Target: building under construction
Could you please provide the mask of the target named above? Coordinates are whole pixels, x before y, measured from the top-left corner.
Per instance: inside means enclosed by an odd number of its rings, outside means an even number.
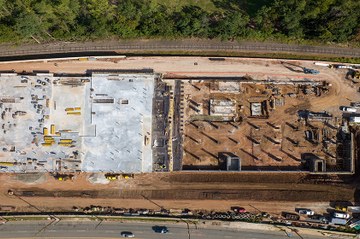
[[[331,86],[328,82],[308,79],[297,79],[255,80],[248,77],[240,78],[216,78],[203,78],[181,79],[181,100],[184,110],[181,111],[183,139],[182,170],[190,170],[259,171],[304,171],[316,173],[354,173],[354,149],[353,134],[347,124],[342,118],[341,111],[337,108],[334,114],[326,111],[312,111],[317,101],[323,101],[331,91]],[[223,155],[232,155],[227,158]]]
[[[20,75],[16,74],[0,74],[0,98],[1,122],[0,140],[2,147],[0,155],[0,170],[4,172],[73,172],[77,171],[98,172],[151,172],[153,168],[152,141],[152,122],[154,87],[156,75],[151,72],[113,72],[100,71],[90,73],[86,75],[56,75],[48,73]]]
[[[308,79],[278,79],[256,80],[249,77],[225,78],[164,79],[150,71],[106,71],[98,70],[83,75],[25,74],[21,75],[13,73],[0,75],[0,105],[2,121],[0,140],[3,146],[0,155],[0,170],[4,172],[73,172],[77,171],[119,173],[133,173],[180,170],[239,171],[300,171],[316,173],[353,173],[355,156],[354,129],[357,123],[357,115],[341,112],[338,106],[331,106],[319,109],[315,106],[326,101],[326,97],[333,93],[332,87],[328,82]]]

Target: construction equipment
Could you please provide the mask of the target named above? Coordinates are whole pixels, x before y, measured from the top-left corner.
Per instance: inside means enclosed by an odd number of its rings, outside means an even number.
[[[51,146],[53,144],[51,143],[42,143],[42,146]]]
[[[360,71],[358,70],[350,69],[348,75],[351,76],[352,80],[360,80]]]
[[[0,166],[14,166],[15,164],[15,162],[0,162]]]
[[[159,168],[162,169],[166,169],[166,165],[164,164],[159,164]]]
[[[335,210],[338,211],[347,212],[347,206],[341,205],[335,205]]]
[[[55,176],[53,177],[59,181],[63,181],[72,180],[74,176],[75,175],[69,174],[56,174],[52,175]]]
[[[55,125],[53,124],[51,124],[50,130],[50,134],[53,135],[55,134]]]
[[[113,181],[118,180],[120,175],[118,174],[105,174],[105,178],[109,180],[109,181]]]
[[[44,135],[44,143],[41,144],[44,146],[50,146],[55,143],[55,141],[53,137],[51,136]]]
[[[125,179],[134,178],[134,174],[122,174],[122,177]]]
[[[317,70],[304,67],[288,62],[281,62],[282,65],[292,71],[298,72],[302,72],[306,74],[316,74],[314,75],[321,73]]]
[[[68,111],[67,114],[68,115],[81,115],[81,112],[72,111]]]
[[[48,135],[48,128],[44,127],[43,129],[43,133],[44,137],[46,135]]]
[[[49,136],[44,136],[44,139],[45,143],[54,143],[55,141],[53,137]]]
[[[354,76],[353,78],[360,79],[360,71],[355,71]]]
[[[305,74],[319,74],[320,72],[318,70],[312,69],[307,68],[303,67],[303,70]]]
[[[69,144],[70,144],[74,141],[71,139],[60,139],[60,143]]]
[[[150,138],[145,135],[144,138],[144,144],[145,146],[149,144]]]
[[[59,142],[59,144],[58,145],[66,147],[69,147],[73,145],[70,143],[65,143]]]

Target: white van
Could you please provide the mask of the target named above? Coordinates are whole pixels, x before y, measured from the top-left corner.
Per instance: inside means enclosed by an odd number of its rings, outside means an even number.
[[[348,219],[350,218],[350,215],[348,213],[340,212],[334,212],[333,215],[333,217],[337,218]]]

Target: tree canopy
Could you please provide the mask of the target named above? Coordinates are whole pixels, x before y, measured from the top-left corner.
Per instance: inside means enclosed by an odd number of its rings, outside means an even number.
[[[200,5],[186,4],[177,9],[168,7],[166,1],[162,2],[151,0],[0,0],[0,42],[19,42],[33,40],[40,42],[59,40],[71,40],[102,39],[110,37],[129,38],[143,37],[185,38],[190,37],[232,39],[267,39],[312,40],[326,42],[360,42],[360,1],[356,0],[273,0],[251,12],[243,5],[248,1],[234,0],[210,0],[216,5],[215,9],[210,10]],[[264,0],[251,0],[253,5],[259,2]]]

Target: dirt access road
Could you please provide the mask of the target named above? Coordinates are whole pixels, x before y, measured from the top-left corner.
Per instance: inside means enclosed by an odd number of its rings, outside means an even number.
[[[0,181],[7,183],[0,184],[0,205],[15,206],[17,211],[69,211],[73,206],[80,207],[96,205],[131,208],[141,208],[158,209],[162,208],[173,209],[179,209],[183,208],[209,210],[229,210],[231,206],[241,205],[254,212],[258,210],[271,212],[277,214],[285,210],[292,211],[296,207],[308,207],[319,212],[324,213],[329,206],[330,201],[354,201],[355,189],[350,185],[317,185],[304,183],[308,177],[304,174],[271,173],[265,174],[244,173],[240,174],[232,173],[196,173],[181,172],[177,173],[137,174],[134,179],[123,179],[105,184],[96,184],[89,181],[90,174],[77,174],[72,181],[58,181],[46,174],[0,174]],[[7,193],[9,189],[14,190],[15,196],[11,196]]]
[[[292,210],[296,207],[308,207],[320,212],[325,212],[331,200],[356,201],[356,187],[348,184],[333,185],[319,184],[314,185],[302,174],[245,174],[195,173],[197,174],[183,173],[137,175],[135,179],[118,181],[107,184],[91,184],[87,179],[89,175],[85,174],[76,175],[74,181],[59,182],[48,176],[37,176],[4,174],[0,174],[0,204],[16,206],[18,211],[54,210],[69,210],[74,206],[83,207],[91,205],[96,205],[133,208],[182,208],[216,210],[229,210],[230,206],[239,205],[254,210],[260,210],[279,213],[283,210]],[[287,69],[282,65],[280,60],[248,59],[240,58],[227,58],[223,61],[212,61],[205,57],[129,57],[124,59],[115,59],[91,61],[52,61],[0,63],[0,70],[14,70],[18,72],[38,70],[47,70],[58,73],[84,73],[88,70],[95,69],[133,69],[152,68],[156,72],[173,77],[200,76],[243,76],[247,74],[256,79],[281,79],[285,78],[296,79],[306,78],[331,81],[335,90],[334,97],[330,98],[323,102],[317,102],[313,109],[333,108],[334,105],[348,104],[352,99],[359,96],[353,94],[355,86],[345,80],[346,70],[337,70],[315,66],[309,61],[292,61],[293,63],[320,70],[320,75],[307,75]],[[11,189],[19,196],[10,196],[6,193]],[[338,97],[342,95],[347,97]]]

